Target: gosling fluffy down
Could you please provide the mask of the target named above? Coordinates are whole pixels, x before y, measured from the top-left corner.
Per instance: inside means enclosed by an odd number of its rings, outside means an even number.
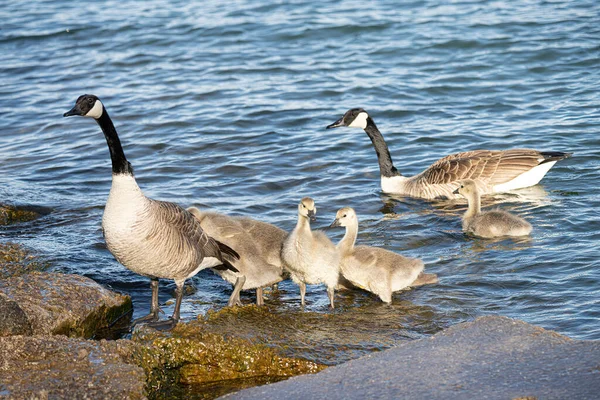
[[[202,211],[194,207],[186,209],[197,219],[204,230],[213,237],[232,248],[240,255],[239,259],[232,262],[238,271],[233,271],[221,268],[214,268],[212,270],[234,286],[228,305],[242,305],[239,293],[243,290],[256,289],[256,299],[257,305],[264,305],[262,288],[275,284],[283,280],[283,270],[279,254],[285,235],[285,231],[266,223],[243,217],[234,217],[214,212]],[[282,236],[279,231],[284,232]],[[277,253],[277,257],[272,256]]]
[[[468,202],[468,209],[463,218],[462,227],[464,232],[479,237],[486,238],[490,238],[506,236],[522,236],[529,235],[532,230],[531,224],[522,218],[502,210],[481,211],[481,206],[480,193],[476,183],[472,180],[465,180],[460,183],[460,187],[455,190],[454,194],[460,194],[466,198]]]
[[[341,226],[346,227],[346,233],[337,246],[341,256],[340,269],[342,276],[354,286],[376,294],[384,303],[392,303],[392,293],[413,286],[438,283],[437,275],[423,273],[424,265],[420,259],[409,258],[387,250],[375,247],[354,245],[358,234],[358,220],[354,209],[346,207],[339,210],[331,227]]]
[[[315,220],[316,207],[313,199],[305,196],[298,205],[298,220],[296,226],[286,239],[283,245],[281,257],[284,262],[284,267],[291,273],[291,279],[300,286],[301,304],[305,305],[306,284],[325,284],[330,302],[330,306],[334,309],[334,293],[339,277],[339,266],[340,256],[336,247],[324,233],[319,231],[312,231],[310,227],[310,220]]]

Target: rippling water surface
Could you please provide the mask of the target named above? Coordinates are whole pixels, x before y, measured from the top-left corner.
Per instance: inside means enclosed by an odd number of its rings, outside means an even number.
[[[297,339],[300,355],[333,364],[483,315],[499,314],[522,319],[579,339],[600,339],[600,218],[599,161],[600,3],[596,1],[416,1],[412,2],[254,1],[97,1],[75,6],[56,1],[4,1],[0,7],[0,130],[0,203],[48,207],[52,212],[33,222],[1,228],[0,240],[21,242],[50,260],[54,270],[82,274],[133,296],[136,317],[149,309],[149,281],[120,266],[105,247],[101,232],[101,216],[111,183],[109,155],[100,129],[91,119],[61,118],[81,93],[94,93],[102,99],[113,119],[142,189],[149,197],[265,220],[291,231],[296,221],[296,201],[308,194],[317,200],[319,226],[329,225],[339,207],[353,206],[361,219],[359,241],[424,259],[427,271],[439,274],[440,284],[395,294],[392,307],[365,293],[340,293],[338,310],[329,312],[324,287],[309,288],[306,320]],[[531,239],[489,241],[465,237],[459,229],[465,201],[437,202],[391,196],[380,192],[376,155],[367,136],[358,129],[324,129],[351,107],[366,107],[385,136],[398,170],[412,176],[441,156],[463,150],[524,147],[575,152],[573,157],[557,164],[538,186],[485,200],[484,206],[498,205],[526,217],[535,228]],[[231,287],[208,270],[192,278],[197,290],[185,298],[182,311],[186,319],[226,305]],[[279,294],[266,300],[278,318],[300,314],[298,287],[284,281]],[[162,302],[172,299],[174,284],[164,281],[160,294]],[[246,320],[239,322],[242,332],[256,330]],[[255,299],[250,292],[242,298],[248,304]],[[328,232],[337,241],[344,231]]]

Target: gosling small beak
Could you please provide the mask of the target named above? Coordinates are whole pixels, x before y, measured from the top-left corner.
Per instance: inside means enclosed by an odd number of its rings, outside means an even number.
[[[336,218],[329,227],[330,228],[342,226],[340,224],[340,222],[338,218]]]
[[[82,115],[79,106],[76,104],[72,109],[62,115],[65,117],[76,115]]]
[[[339,127],[344,125],[343,122],[343,117],[342,117],[335,122],[327,126],[326,129],[329,129]]]
[[[455,194],[459,194],[459,188],[458,188],[451,193]]]
[[[314,210],[309,210],[307,215],[309,219],[309,220],[313,222],[316,221],[316,217],[315,212]]]

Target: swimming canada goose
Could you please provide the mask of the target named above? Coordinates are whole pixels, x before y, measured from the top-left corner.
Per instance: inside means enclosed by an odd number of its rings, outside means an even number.
[[[214,270],[217,274],[234,286],[233,292],[227,306],[242,305],[239,293],[243,290],[256,289],[257,302],[259,306],[264,304],[262,288],[275,284],[283,280],[283,270],[279,255],[283,239],[277,244],[269,234],[271,225],[266,223],[260,223],[249,218],[233,217],[213,212],[205,212],[193,207],[186,209],[193,214],[200,223],[205,232],[212,237],[234,249],[240,255],[240,259],[231,263],[237,268],[239,272],[228,270]],[[277,259],[275,264],[268,263],[272,252],[277,252]],[[276,249],[263,250],[262,246],[266,246],[271,243]],[[265,225],[270,226],[264,230],[260,229]],[[252,229],[245,229],[247,225]]]
[[[479,186],[482,194],[501,192],[532,186],[538,183],[556,162],[570,156],[573,153],[555,152],[541,152],[529,149],[493,150],[477,150],[452,154],[438,160],[420,174],[410,177],[403,176],[394,166],[386,142],[372,119],[363,108],[354,108],[346,112],[343,117],[326,127],[328,129],[344,126],[364,129],[372,142],[377,154],[380,170],[382,191],[427,199],[446,198],[456,198],[453,192],[458,186],[458,181],[467,178],[475,180]]]
[[[342,226],[347,228],[344,236],[337,245],[341,256],[340,269],[342,276],[356,287],[369,291],[379,296],[384,303],[392,303],[392,293],[413,286],[438,283],[437,275],[424,273],[424,265],[421,260],[402,256],[396,253],[380,248],[360,245],[355,246],[358,230],[358,220],[354,209],[345,206],[336,213],[336,218],[330,227]]]
[[[502,210],[494,210],[481,212],[481,203],[479,190],[474,180],[465,180],[460,182],[460,186],[453,193],[459,194],[465,197],[468,202],[468,209],[463,218],[462,226],[464,232],[480,237],[489,238],[504,236],[520,236],[529,235],[532,230],[531,224],[519,217]]]
[[[310,220],[315,221],[316,209],[314,200],[305,196],[298,205],[298,218],[297,225],[284,242],[281,255],[285,268],[290,272],[292,280],[300,286],[301,303],[304,307],[305,303],[306,284],[322,284],[326,285],[331,308],[334,308],[334,293],[339,277],[339,253],[332,241],[321,231],[311,231]]]
[[[102,102],[95,95],[83,95],[78,98],[74,107],[63,115],[64,117],[76,115],[94,118],[104,133],[109,149],[112,162],[112,184],[102,220],[103,233],[108,249],[121,264],[132,271],[151,279],[152,301],[150,314],[133,322],[150,321],[151,326],[161,329],[172,328],[179,321],[184,281],[206,268],[215,267],[237,271],[226,257],[238,258],[237,253],[227,246],[216,241],[207,235],[193,215],[174,203],[153,200],[145,196],[136,182],[131,164],[127,161],[115,128]],[[176,285],[176,303],[172,317],[166,321],[158,321],[159,306],[158,299],[158,278],[173,279]]]

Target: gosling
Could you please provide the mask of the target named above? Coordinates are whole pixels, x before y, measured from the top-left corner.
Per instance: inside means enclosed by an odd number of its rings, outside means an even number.
[[[532,227],[530,223],[520,217],[514,215],[502,210],[494,210],[482,212],[481,207],[480,193],[477,186],[473,180],[464,180],[454,192],[454,194],[460,194],[466,198],[468,202],[468,209],[463,217],[462,226],[463,231],[468,234],[483,238],[490,238],[506,236],[523,236],[528,235],[532,232]]]
[[[316,207],[313,199],[305,196],[298,205],[298,219],[296,227],[287,237],[283,245],[281,255],[285,268],[291,273],[291,279],[300,286],[301,304],[305,305],[306,284],[325,284],[331,308],[334,309],[334,293],[339,277],[339,266],[340,256],[336,247],[324,233],[319,231],[311,231],[310,222],[316,220]]]
[[[213,271],[235,287],[228,301],[228,306],[241,305],[240,291],[256,289],[256,304],[260,306],[264,305],[263,294],[263,287],[274,285],[283,280],[283,270],[279,255],[286,232],[282,230],[269,224],[247,218],[229,216],[213,212],[206,212],[194,207],[186,209],[199,221],[202,228],[208,235],[234,249],[240,256],[239,260],[231,261],[238,272],[221,268],[213,268]],[[272,232],[280,233],[276,229],[281,230],[284,235],[277,235]],[[271,255],[274,251],[278,252],[276,258]],[[275,250],[268,247],[273,246]]]
[[[391,304],[392,300],[392,293],[410,287],[438,283],[437,274],[428,274],[423,272],[424,265],[421,260],[402,256],[391,251],[375,247],[355,245],[358,232],[358,219],[354,210],[348,206],[337,211],[336,218],[330,227],[342,226],[346,228],[345,234],[337,246],[341,256],[340,268],[342,276],[354,286],[375,294],[385,303]]]

